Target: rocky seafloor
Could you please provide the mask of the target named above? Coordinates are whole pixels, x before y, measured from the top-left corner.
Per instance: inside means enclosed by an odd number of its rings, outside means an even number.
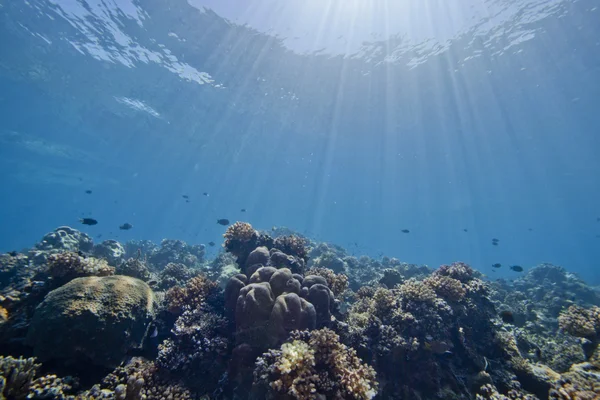
[[[247,223],[236,222],[224,234],[223,250],[213,259],[206,259],[204,246],[166,239],[158,245],[148,241],[133,241],[123,244],[110,239],[97,244],[86,234],[69,227],[60,227],[44,236],[33,248],[0,255],[0,399],[493,399],[600,399],[600,292],[560,266],[545,264],[536,266],[514,281],[491,281],[465,263],[457,262],[433,269],[386,258],[352,257],[341,247],[313,241],[283,229],[260,233]]]

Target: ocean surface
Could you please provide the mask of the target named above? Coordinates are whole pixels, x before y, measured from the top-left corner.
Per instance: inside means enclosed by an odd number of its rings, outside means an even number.
[[[489,276],[514,278],[520,273],[490,266],[518,264],[527,269],[544,261],[562,266],[593,284],[600,284],[600,23],[600,0],[523,0],[399,1],[371,0],[209,1],[107,0],[0,0],[0,252],[32,247],[46,233],[62,225],[77,227],[97,240],[180,239],[192,244],[221,241],[226,228],[216,220],[247,221],[260,230],[284,226],[318,240],[339,244],[355,255],[386,256],[433,267],[464,260]],[[98,225],[82,225],[79,218],[96,218]],[[118,229],[124,222],[134,225],[129,231]]]

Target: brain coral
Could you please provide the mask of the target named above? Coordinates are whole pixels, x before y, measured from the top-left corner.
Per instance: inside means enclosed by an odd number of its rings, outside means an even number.
[[[128,350],[140,346],[145,335],[149,321],[153,318],[155,310],[155,300],[153,292],[147,284],[140,280],[124,276],[110,276],[106,277],[89,277],[77,278],[49,293],[35,311],[27,336],[27,341],[33,348],[35,353],[42,361],[52,359],[66,359],[72,361],[87,360],[97,365],[114,368],[122,362]]]

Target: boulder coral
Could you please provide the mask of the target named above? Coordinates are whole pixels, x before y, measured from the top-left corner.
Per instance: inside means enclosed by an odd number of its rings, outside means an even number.
[[[77,278],[47,294],[43,301],[36,309],[27,334],[27,341],[33,348],[34,354],[42,360],[64,360],[71,362],[86,360],[96,365],[115,368],[124,358],[129,350],[140,347],[146,334],[147,328],[155,313],[155,300],[153,292],[147,284],[140,280],[124,276],[109,276],[107,277],[89,277]]]
[[[232,308],[235,303],[235,312],[234,316],[238,343],[246,343],[259,347],[265,347],[278,344],[285,339],[290,331],[318,328],[328,326],[331,319],[331,313],[334,302],[334,297],[324,278],[312,275],[303,278],[296,276],[287,268],[277,269],[273,267],[260,267],[248,280],[245,275],[239,274],[231,278],[225,292],[225,305]]]

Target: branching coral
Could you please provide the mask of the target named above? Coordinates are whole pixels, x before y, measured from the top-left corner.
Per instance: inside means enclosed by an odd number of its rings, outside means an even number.
[[[221,316],[213,312],[207,307],[188,309],[178,318],[172,331],[172,336],[160,345],[157,363],[160,367],[179,374],[192,382],[196,381],[200,378],[211,377],[210,382],[216,383],[223,372],[229,352],[228,329],[228,322]]]
[[[53,254],[48,257],[48,271],[49,275],[63,283],[76,277],[93,276],[109,276],[114,274],[115,269],[109,266],[107,262],[104,260],[91,257],[85,258],[74,252],[66,252]]]
[[[433,304],[437,297],[435,291],[429,286],[422,282],[418,281],[414,279],[410,279],[401,285],[398,289],[400,295],[404,303],[412,302]]]
[[[49,398],[56,399],[75,398],[69,395],[78,384],[77,380],[70,377],[64,378],[59,378],[54,375],[49,375],[35,378],[42,364],[36,363],[36,358],[30,358],[26,359],[0,356],[0,399],[44,399]]]
[[[23,359],[23,358],[4,357],[0,356],[0,398],[25,399],[29,391],[29,389],[41,365],[36,363],[34,358]]]
[[[192,309],[196,308],[204,302],[208,296],[218,288],[217,284],[204,276],[200,275],[189,280],[184,287],[175,286],[167,291],[166,296],[167,306],[170,312],[177,314],[181,313],[185,306]]]
[[[335,296],[338,297],[342,295],[348,287],[348,277],[343,274],[336,274],[333,270],[326,268],[313,268],[315,267],[309,269],[306,273],[308,275],[316,275],[325,278],[329,287],[332,291]]]
[[[273,247],[281,251],[286,254],[303,259],[305,262],[308,259],[307,240],[296,235],[289,235],[277,237],[274,241]]]
[[[78,398],[85,399],[99,399],[106,398],[118,400],[189,400],[197,398],[192,392],[176,380],[161,375],[158,367],[151,361],[147,361],[140,358],[133,358],[128,364],[118,367],[111,373],[104,378],[101,384],[95,385],[89,390],[79,395]]]
[[[424,280],[424,283],[429,286],[434,290],[436,294],[445,299],[456,302],[461,300],[466,296],[466,291],[462,284],[459,280],[452,278],[448,276],[438,275],[434,275]]]
[[[434,272],[434,275],[438,275],[447,276],[458,280],[465,283],[480,275],[480,274],[471,268],[468,264],[461,262],[456,262],[449,265],[442,265],[439,269]]]
[[[271,396],[286,395],[296,399],[338,398],[351,399],[372,399],[377,393],[377,383],[375,370],[361,361],[354,350],[345,346],[339,342],[339,336],[329,329],[323,329],[310,332],[294,332],[291,336],[291,342],[283,344],[279,350],[272,350],[260,357],[256,363],[255,375],[255,383],[269,386]]]
[[[225,239],[224,246],[228,251],[236,256],[239,256],[241,251],[250,243],[255,241],[258,237],[258,232],[248,223],[238,221],[228,227],[224,235],[223,235]]]
[[[172,287],[177,286],[183,286],[186,282],[197,274],[196,270],[191,269],[180,263],[168,263],[162,271],[160,272],[159,277],[158,288],[162,290],[166,290]]]

